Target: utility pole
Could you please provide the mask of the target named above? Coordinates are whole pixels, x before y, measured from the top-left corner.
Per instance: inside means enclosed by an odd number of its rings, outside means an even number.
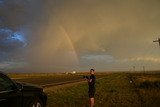
[[[160,38],[157,38],[159,39],[152,41],[154,42],[158,42],[159,44],[159,48],[160,46]]]
[[[135,71],[135,66],[133,66],[133,71]]]
[[[143,66],[143,70],[145,73],[145,66]]]

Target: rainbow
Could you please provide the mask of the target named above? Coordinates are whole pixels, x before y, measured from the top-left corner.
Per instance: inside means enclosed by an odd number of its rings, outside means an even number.
[[[62,33],[63,37],[64,35],[65,40],[67,40],[67,42],[68,42],[71,49],[71,54],[73,55],[72,59],[73,58],[75,62],[76,63],[74,64],[79,66],[79,60],[76,50],[72,41],[69,35],[63,26],[59,25],[59,28]],[[60,44],[59,42],[59,45],[64,42],[62,40]]]

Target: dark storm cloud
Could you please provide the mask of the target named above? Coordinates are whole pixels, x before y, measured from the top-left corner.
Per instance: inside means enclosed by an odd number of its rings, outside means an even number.
[[[34,20],[36,23],[36,19],[38,21],[38,13],[39,15],[42,11],[41,12],[43,2],[42,1],[44,0],[38,0],[39,4],[37,5],[36,6],[37,0],[31,1],[33,0],[1,0],[0,3],[0,63],[1,67],[4,65],[8,65],[8,67],[15,67],[16,68],[18,63],[23,66],[26,65],[23,63],[27,63],[26,57],[28,48],[29,40],[31,39],[29,33],[30,35],[33,27],[31,29],[32,23],[34,26]],[[8,63],[10,64],[5,64]]]
[[[3,51],[8,52],[17,51],[15,50],[25,46],[26,43],[25,42],[23,37],[20,37],[24,35],[17,34],[12,31],[8,29],[0,29],[0,36],[1,34],[0,39],[0,50]]]

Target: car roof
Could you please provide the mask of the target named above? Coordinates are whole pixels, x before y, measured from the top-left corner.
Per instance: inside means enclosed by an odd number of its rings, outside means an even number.
[[[0,70],[0,75],[4,75],[7,76],[7,74],[1,71]]]

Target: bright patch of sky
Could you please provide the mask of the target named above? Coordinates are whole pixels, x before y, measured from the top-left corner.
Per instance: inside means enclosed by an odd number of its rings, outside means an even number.
[[[12,41],[12,40],[16,40],[24,43],[24,47],[25,46],[27,45],[26,40],[24,33],[23,33],[19,31],[15,31],[15,32],[9,29],[5,29],[7,28],[3,29],[5,28],[1,29],[0,28],[1,38],[5,40],[6,39],[8,39]]]

